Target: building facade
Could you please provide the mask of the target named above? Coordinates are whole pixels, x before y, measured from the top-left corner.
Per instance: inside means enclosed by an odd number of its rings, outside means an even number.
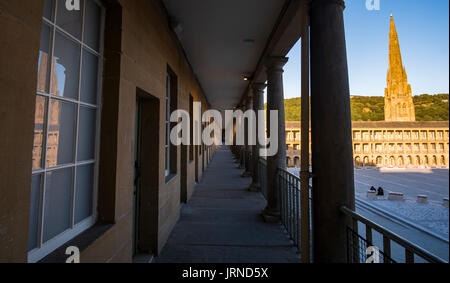
[[[210,105],[170,24],[169,17],[161,1],[110,1],[82,0],[80,10],[67,10],[64,0],[47,0],[27,1],[25,10],[23,1],[2,1],[0,18],[2,34],[0,52],[1,71],[0,124],[5,134],[0,140],[0,175],[2,179],[0,209],[0,262],[63,262],[66,246],[79,246],[83,262],[130,262],[138,253],[158,256],[179,217],[181,203],[188,201],[208,164],[215,149],[211,146],[175,146],[169,143],[168,133],[174,125],[170,121],[170,113],[178,108],[191,112],[194,102],[201,103],[203,112],[210,109]]]
[[[356,167],[367,166],[408,168],[449,168],[449,122],[353,122],[353,139],[354,161]],[[288,150],[287,151],[287,164],[289,167],[300,166],[301,147],[300,130],[300,122],[286,122],[287,127],[286,138]]]

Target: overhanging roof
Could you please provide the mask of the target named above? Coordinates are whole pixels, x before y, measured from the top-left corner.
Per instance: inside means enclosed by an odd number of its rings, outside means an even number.
[[[262,63],[262,56],[271,55],[278,45],[277,55],[285,55],[298,39],[301,28],[298,23],[292,20],[297,13],[288,10],[299,6],[300,0],[190,0],[186,1],[174,0],[162,0],[171,19],[175,31],[184,49],[186,54],[212,108],[223,110],[231,109],[239,103],[248,88],[250,82],[242,80],[244,75],[255,76],[265,81],[264,75],[261,75]],[[291,22],[296,23],[295,28],[289,27]],[[295,2],[296,6],[291,5]]]

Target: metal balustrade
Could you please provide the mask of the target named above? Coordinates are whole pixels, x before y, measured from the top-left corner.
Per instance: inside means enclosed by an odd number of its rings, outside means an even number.
[[[391,245],[394,242],[403,248],[405,253],[404,263],[414,263],[416,255],[425,261],[431,263],[448,263],[447,261],[432,254],[420,247],[410,242],[402,237],[391,232],[381,225],[377,224],[348,208],[344,206],[340,210],[352,219],[352,227],[347,227],[348,231],[348,258],[349,262],[356,263],[366,262],[366,250],[363,248],[373,246],[373,231],[379,232],[382,236],[383,248],[377,247],[380,251],[379,253],[382,258],[384,263],[392,263],[396,262],[391,258]],[[365,237],[358,233],[358,228],[360,222],[365,226]],[[362,246],[361,243],[365,243]]]
[[[368,258],[366,252],[368,248],[373,246],[373,232],[375,231],[382,235],[383,248],[376,247],[379,249],[378,254],[381,262],[388,263],[397,263],[391,256],[391,245],[394,242],[404,249],[405,254],[404,261],[407,263],[415,263],[415,255],[427,262],[434,263],[447,263],[447,261],[432,254],[422,248],[391,232],[386,228],[343,206],[340,210],[352,219],[352,227],[347,227],[348,235],[347,243],[348,251],[348,262],[353,263],[365,263]],[[279,196],[280,202],[281,222],[297,247],[299,252],[304,252],[301,248],[303,241],[307,241],[310,248],[309,252],[311,257],[312,243],[312,187],[308,186],[309,205],[306,216],[302,216],[301,197],[302,191],[300,179],[299,177],[290,173],[284,169],[279,168],[278,172]],[[262,195],[267,199],[267,161],[261,157],[259,160],[259,175]],[[366,227],[364,236],[358,232],[358,225],[361,223]],[[308,236],[302,238],[301,230],[310,232]],[[302,217],[307,217],[308,221],[302,222]],[[308,227],[301,227],[307,223]]]
[[[306,210],[303,210],[303,216],[302,213],[301,200],[303,191],[302,191],[300,178],[282,168],[279,168],[278,173],[278,182],[280,191],[279,194],[280,202],[281,222],[294,242],[298,249],[298,251],[303,253],[301,246],[303,241],[307,241],[309,246],[311,247],[312,231],[312,209],[311,186],[308,186],[307,190],[308,206]],[[308,234],[302,237],[302,231],[308,231]],[[306,217],[308,221],[302,223],[302,217]],[[309,227],[302,227],[302,225],[306,225]],[[309,253],[311,254],[311,249],[309,249]]]
[[[312,224],[311,206],[312,208],[311,193],[311,188],[309,185],[307,194],[308,198],[308,207],[305,211],[307,215],[303,216],[309,221],[302,221],[302,211],[301,202],[302,194],[300,178],[290,173],[284,169],[279,168],[278,173],[278,179],[279,195],[281,218],[281,222],[289,235],[295,244],[299,252],[305,253],[302,250],[302,241],[306,241],[309,248],[307,252],[311,255]],[[259,160],[259,175],[262,195],[267,199],[267,161],[261,157]],[[302,237],[301,230],[308,231],[308,234]],[[302,229],[302,225],[307,226]]]

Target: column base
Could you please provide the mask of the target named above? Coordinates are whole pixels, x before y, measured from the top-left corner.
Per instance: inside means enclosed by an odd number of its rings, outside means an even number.
[[[259,192],[261,191],[261,187],[259,183],[256,182],[255,184],[255,182],[251,184],[248,190],[251,192]]]
[[[280,212],[275,210],[271,210],[267,208],[263,210],[262,215],[265,223],[279,223],[281,219]]]
[[[246,171],[240,176],[243,178],[253,177],[252,176],[252,172]]]

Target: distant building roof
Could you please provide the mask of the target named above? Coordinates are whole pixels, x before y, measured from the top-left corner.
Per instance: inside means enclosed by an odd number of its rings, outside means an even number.
[[[440,121],[418,122],[397,122],[375,121],[365,122],[361,121],[357,121],[352,123],[353,128],[361,129],[370,128],[449,128],[449,121]],[[286,129],[295,129],[300,128],[301,124],[299,121],[286,121]]]
[[[449,128],[449,122],[447,121],[440,121],[418,122],[391,122],[381,121],[378,121],[374,122],[353,122],[353,128]]]

